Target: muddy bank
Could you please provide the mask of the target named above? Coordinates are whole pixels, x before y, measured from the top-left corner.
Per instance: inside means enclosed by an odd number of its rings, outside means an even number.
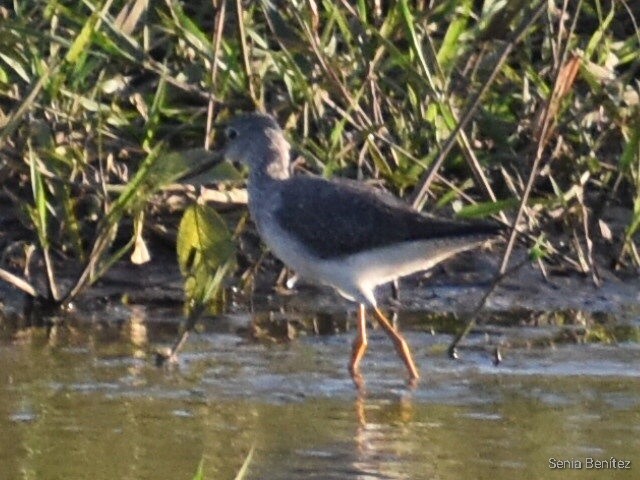
[[[590,276],[558,270],[549,270],[547,280],[534,264],[527,263],[501,281],[490,296],[485,308],[486,312],[539,312],[563,310],[607,313],[631,317],[640,311],[640,279],[629,275],[619,276],[608,270],[601,270],[602,285],[596,287]],[[377,292],[379,302],[387,308],[408,312],[436,312],[460,314],[471,312],[490,286],[499,265],[499,252],[482,251],[466,253],[429,272],[405,278],[400,281],[399,300],[392,299],[391,286],[381,286]],[[168,252],[164,252],[145,265],[137,266],[123,261],[116,265],[99,281],[73,303],[84,310],[99,309],[107,304],[136,304],[162,306],[180,306],[183,301],[183,282],[174,257]],[[355,311],[354,304],[342,298],[330,288],[308,284],[302,278],[291,291],[276,285],[282,266],[271,258],[259,272],[252,292],[239,292],[236,286],[240,280],[233,278],[228,280],[228,311],[288,309],[299,312],[319,312],[333,314]],[[19,313],[24,308],[25,300],[24,296],[4,282],[0,282],[0,301],[4,310]],[[525,258],[526,252],[520,251],[513,256],[512,265],[518,264]]]

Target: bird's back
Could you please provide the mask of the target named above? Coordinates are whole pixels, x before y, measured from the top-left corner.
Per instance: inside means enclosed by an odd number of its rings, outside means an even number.
[[[387,193],[364,184],[351,181],[329,181],[315,176],[294,176],[282,182],[280,190],[280,205],[274,210],[274,217],[279,226],[293,235],[318,257],[324,259],[338,258],[365,251],[414,241],[455,239],[460,242],[467,238],[476,244],[480,237],[490,238],[500,231],[499,225],[487,222],[466,222],[428,217],[419,213],[406,204]]]

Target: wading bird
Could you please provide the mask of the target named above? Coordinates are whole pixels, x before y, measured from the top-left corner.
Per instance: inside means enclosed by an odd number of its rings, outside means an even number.
[[[385,333],[389,336],[408,371],[410,381],[414,382],[420,377],[407,342],[378,308],[374,292],[376,287],[412,273],[429,269],[438,263],[458,253],[478,246],[497,235],[501,229],[498,225],[485,222],[465,222],[427,217],[389,194],[356,181],[342,180],[328,180],[317,176],[292,175],[290,169],[290,146],[274,117],[260,113],[248,113],[234,118],[226,124],[224,158],[229,161],[246,165],[249,169],[248,188],[250,214],[262,239],[275,256],[302,278],[334,287],[341,295],[359,304],[357,318],[357,334],[353,342],[349,370],[357,385],[360,381],[359,364],[367,348],[366,308],[372,309]]]

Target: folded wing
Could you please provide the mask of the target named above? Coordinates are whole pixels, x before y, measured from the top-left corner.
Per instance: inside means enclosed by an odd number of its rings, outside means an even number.
[[[485,236],[489,238],[500,232],[500,226],[490,222],[467,222],[441,219],[424,216],[389,194],[361,183],[349,181],[329,181],[319,177],[297,176],[288,180],[287,188],[282,189],[281,207],[275,211],[275,219],[282,228],[294,235],[318,257],[325,259],[342,257],[351,254],[410,241],[455,239],[458,244],[465,237],[469,237],[470,243],[477,243],[479,237]]]

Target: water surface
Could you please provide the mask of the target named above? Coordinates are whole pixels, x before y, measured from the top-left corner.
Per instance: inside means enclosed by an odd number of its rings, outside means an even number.
[[[51,329],[19,326],[5,319],[0,344],[0,479],[191,479],[202,458],[207,479],[233,478],[252,446],[255,450],[248,479],[386,479],[637,478],[640,473],[640,346],[634,341],[588,344],[557,341],[557,331],[549,326],[526,330],[502,326],[470,339],[475,348],[463,350],[460,361],[449,360],[443,352],[451,336],[426,328],[418,313],[399,315],[424,378],[414,390],[405,386],[403,369],[386,337],[378,330],[371,332],[370,348],[363,365],[367,389],[357,393],[346,371],[352,333],[343,331],[344,319],[335,321],[337,333],[315,335],[307,329],[294,330],[294,340],[284,341],[276,335],[249,335],[250,316],[241,313],[217,322],[208,322],[202,332],[191,337],[179,364],[170,368],[155,368],[152,351],[159,345],[169,344],[176,332],[180,309],[150,309],[142,307],[117,307],[90,315],[78,313]],[[611,460],[631,461],[631,469],[586,469],[586,459]],[[504,363],[494,366],[491,351],[493,344],[503,344]],[[297,326],[308,321],[272,311],[271,317]],[[583,467],[565,470],[549,469],[560,460]],[[555,340],[537,341],[544,335]]]

